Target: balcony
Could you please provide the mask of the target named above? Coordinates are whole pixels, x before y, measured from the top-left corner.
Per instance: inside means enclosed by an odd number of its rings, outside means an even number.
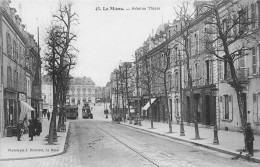
[[[236,69],[236,72],[238,80],[240,84],[248,84],[249,80],[248,78],[249,74],[249,68],[238,68],[240,69]],[[227,79],[228,83],[232,86],[234,85],[232,78],[231,73],[229,70],[227,74]]]

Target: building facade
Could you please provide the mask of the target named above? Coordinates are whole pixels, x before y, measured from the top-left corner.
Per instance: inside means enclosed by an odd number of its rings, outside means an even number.
[[[42,91],[43,107],[43,112],[44,114],[48,112],[52,112],[53,110],[53,85],[51,77],[49,75],[46,75],[42,76]]]
[[[189,26],[183,27],[184,23],[179,20],[175,20],[171,23],[161,24],[155,34],[150,35],[141,47],[135,52],[139,54],[135,65],[139,67],[142,59],[148,59],[151,65],[150,68],[157,67],[164,58],[163,51],[167,46],[170,50],[170,60],[171,64],[169,72],[169,80],[172,87],[168,94],[168,106],[165,106],[165,102],[161,93],[163,90],[163,86],[158,86],[160,76],[154,76],[152,82],[150,83],[152,88],[151,93],[153,99],[153,114],[156,121],[165,121],[167,116],[165,112],[165,107],[170,111],[173,123],[179,123],[181,115],[186,124],[193,125],[195,113],[197,113],[197,121],[201,127],[212,127],[216,125],[221,129],[233,131],[241,131],[241,120],[238,105],[237,97],[228,62],[223,60],[223,52],[218,51],[216,56],[209,52],[212,48],[218,48],[220,51],[220,41],[209,43],[210,39],[216,37],[207,35],[213,29],[207,23],[210,13],[201,13],[197,12],[190,22]],[[259,42],[255,43],[252,42],[252,48],[244,52],[238,53],[238,59],[234,60],[235,70],[238,80],[242,87],[242,100],[244,105],[243,112],[246,116],[247,122],[250,122],[255,134],[260,134],[260,91],[259,87],[260,77],[260,53]],[[235,33],[247,30],[252,31],[259,32],[260,24],[260,0],[255,0],[246,5],[241,9],[233,8],[237,11],[232,15],[232,19],[243,18],[252,19],[252,23],[243,29],[242,24],[232,28],[228,37],[232,40],[232,33]],[[230,22],[226,21],[229,19],[224,17],[228,7],[234,8],[228,1],[223,1],[218,7],[221,15],[223,15],[222,21],[223,30],[228,30]],[[187,58],[184,51],[182,32],[190,32],[188,41],[189,63],[189,67],[187,68]],[[145,87],[139,90],[141,101],[141,107],[146,106],[148,93]],[[200,8],[203,3],[198,1],[194,3],[195,11],[210,12]],[[243,40],[238,40],[235,44],[228,47],[231,51],[241,44]],[[190,71],[192,80],[188,80],[188,69]],[[141,52],[148,46],[148,51],[144,53]],[[259,33],[255,33],[256,38],[259,40]],[[183,107],[181,112],[180,106],[181,102]],[[182,93],[182,101],[179,93]],[[182,26],[183,31],[179,31]],[[239,23],[243,21],[238,19]],[[142,69],[138,72],[142,73]],[[191,83],[191,88],[188,83]],[[179,88],[182,84],[182,89]]]
[[[15,127],[19,119],[20,111],[20,105],[19,101],[25,101],[31,105],[31,100],[32,96],[31,92],[32,86],[32,82],[36,79],[32,71],[40,71],[41,65],[35,66],[34,65],[34,69],[28,67],[33,67],[33,62],[29,60],[27,63],[27,58],[30,57],[27,53],[28,48],[33,47],[30,41],[34,39],[30,34],[24,30],[25,26],[22,24],[21,19],[16,13],[16,9],[9,6],[10,0],[2,0],[0,3],[0,27],[1,49],[0,53],[1,61],[0,63],[1,69],[0,73],[1,77],[1,87],[0,96],[2,101],[0,102],[1,114],[1,136],[3,136],[4,129],[8,126],[12,126]],[[38,53],[31,56],[31,60],[35,59],[39,60],[38,48],[34,47],[34,52]],[[39,109],[37,113],[30,113],[34,116],[39,115]],[[36,95],[41,98],[40,92]],[[38,87],[40,81],[38,81]],[[40,80],[40,76],[38,79]]]
[[[70,86],[68,95],[67,96],[67,103],[71,105],[82,105],[87,102],[87,103],[94,104],[95,102],[95,84],[90,77],[73,77],[70,82]]]

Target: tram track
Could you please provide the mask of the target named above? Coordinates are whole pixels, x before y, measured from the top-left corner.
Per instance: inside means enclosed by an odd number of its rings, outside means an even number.
[[[93,123],[95,124],[91,124],[94,126],[98,129],[111,137],[115,140],[129,149],[137,154],[141,157],[143,158],[147,161],[153,165],[157,167],[161,167],[156,163],[154,162],[150,159],[142,154],[138,151],[133,148],[124,142],[122,141],[114,135],[110,133],[106,130],[103,129],[96,124],[98,123]],[[103,123],[102,125],[104,126]]]

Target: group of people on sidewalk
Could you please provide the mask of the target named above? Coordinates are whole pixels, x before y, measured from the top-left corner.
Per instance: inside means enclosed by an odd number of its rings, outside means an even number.
[[[29,120],[29,126],[26,128],[24,125],[24,123],[21,119],[17,125],[17,140],[20,141],[21,141],[21,137],[23,137],[24,133],[27,132],[27,129],[28,129],[28,134],[31,139],[29,140],[32,141],[33,141],[33,137],[36,135],[39,136],[42,131],[42,124],[39,119],[35,118]]]

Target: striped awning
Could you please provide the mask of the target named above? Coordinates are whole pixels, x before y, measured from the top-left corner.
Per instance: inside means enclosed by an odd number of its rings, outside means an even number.
[[[148,101],[146,105],[141,109],[143,110],[147,110],[150,106],[150,101]],[[152,98],[151,101],[151,105],[156,99],[156,98]]]
[[[19,120],[25,121],[24,120],[26,119],[27,120],[31,119],[31,111],[32,111],[36,110],[27,103],[23,101],[20,101],[21,112],[20,113]]]

